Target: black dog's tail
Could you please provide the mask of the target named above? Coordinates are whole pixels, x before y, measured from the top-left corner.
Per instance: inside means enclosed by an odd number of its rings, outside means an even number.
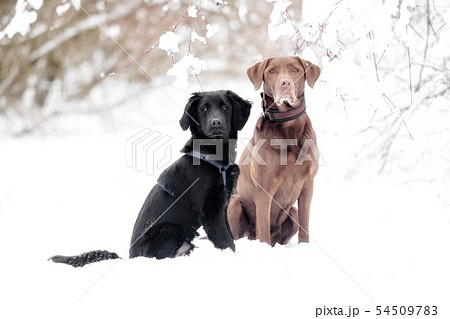
[[[57,263],[64,263],[70,265],[74,267],[82,267],[88,264],[97,262],[110,259],[118,259],[120,258],[116,253],[112,253],[108,251],[104,250],[96,250],[92,251],[73,256],[66,256],[56,255],[47,259]]]

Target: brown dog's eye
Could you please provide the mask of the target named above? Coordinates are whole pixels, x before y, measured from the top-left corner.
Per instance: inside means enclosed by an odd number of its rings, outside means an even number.
[[[269,69],[269,73],[275,73],[275,69],[271,69],[270,71]]]
[[[298,72],[299,71],[296,67],[295,69],[294,67],[293,72]]]

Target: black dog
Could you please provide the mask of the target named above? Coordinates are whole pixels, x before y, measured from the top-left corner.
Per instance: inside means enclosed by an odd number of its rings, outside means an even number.
[[[190,128],[192,136],[181,151],[184,155],[162,173],[158,180],[158,184],[153,187],[146,199],[135,223],[130,246],[130,259],[138,256],[153,257],[159,259],[187,254],[194,248],[191,242],[198,234],[197,229],[202,226],[215,247],[222,249],[230,248],[234,251],[235,247],[226,214],[229,201],[237,183],[239,168],[234,162],[236,155],[236,146],[237,132],[243,128],[250,114],[251,103],[241,98],[231,91],[215,91],[193,94],[186,105],[184,114],[179,123],[184,131]],[[102,260],[119,258],[117,254],[104,251],[94,251],[75,256],[56,256],[49,258],[55,262],[70,264],[75,267]],[[219,158],[215,161],[215,156],[220,154]]]

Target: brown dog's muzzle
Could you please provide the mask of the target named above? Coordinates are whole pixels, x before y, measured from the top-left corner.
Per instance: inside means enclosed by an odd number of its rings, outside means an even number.
[[[274,100],[278,107],[285,102],[294,107],[297,103],[297,95],[296,88],[294,84],[294,80],[292,78],[285,75],[281,75],[279,80],[275,82],[279,85],[275,85]]]

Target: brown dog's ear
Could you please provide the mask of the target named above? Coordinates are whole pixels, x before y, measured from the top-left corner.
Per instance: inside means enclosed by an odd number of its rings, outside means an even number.
[[[252,66],[248,68],[246,72],[248,77],[254,86],[256,92],[260,88],[263,81],[263,75],[267,65],[272,59],[273,58],[267,58],[262,61],[258,62]]]
[[[305,70],[306,74],[306,80],[308,84],[311,88],[314,88],[314,85],[321,73],[321,68],[316,65],[310,62],[299,57],[296,57],[303,66]]]

